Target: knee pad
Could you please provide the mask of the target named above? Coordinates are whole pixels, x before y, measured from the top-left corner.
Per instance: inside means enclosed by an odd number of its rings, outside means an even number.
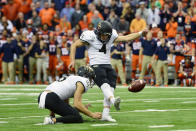
[[[108,83],[105,83],[101,85],[101,89],[103,93],[105,98],[108,99],[109,99],[109,97],[113,96],[114,97],[113,91],[114,92],[113,90],[115,89],[112,89]]]

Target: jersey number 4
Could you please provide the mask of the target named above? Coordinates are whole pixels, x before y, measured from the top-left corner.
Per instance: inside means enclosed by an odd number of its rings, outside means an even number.
[[[105,55],[106,53],[106,44],[102,44],[104,45],[100,48],[102,49],[99,49],[99,52],[104,52]]]

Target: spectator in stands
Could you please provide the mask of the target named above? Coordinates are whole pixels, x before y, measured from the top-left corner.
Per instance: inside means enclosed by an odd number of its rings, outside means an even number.
[[[143,64],[139,63],[139,52],[141,48],[141,43],[140,39],[137,39],[130,43],[127,49],[127,53],[129,56],[130,52],[130,49],[132,54],[131,56],[131,58],[132,56],[131,61],[132,59],[131,68],[132,69],[131,76],[133,82],[136,78],[136,76],[137,66],[139,69],[140,72],[141,70],[141,65]]]
[[[71,24],[67,19],[66,15],[63,15],[65,16],[61,18],[60,23],[60,27],[61,31],[67,33],[69,29],[70,31],[72,27],[71,28]]]
[[[178,25],[178,29],[177,27],[178,32],[179,32],[183,33],[184,29],[185,20],[185,16],[187,15],[185,11],[183,11],[182,4],[181,2],[178,2],[178,8],[177,12],[176,12],[172,15],[175,17],[175,21],[177,21]]]
[[[161,73],[163,68],[164,80],[164,86],[166,86],[167,88],[168,84],[168,56],[170,53],[169,47],[167,47],[166,42],[164,38],[161,38],[160,41],[161,45],[160,46],[156,48],[155,54],[154,57],[156,57],[152,59],[157,60],[156,73],[156,86],[160,86],[162,83],[162,78]]]
[[[129,30],[129,22],[125,20],[126,19],[122,16],[121,15],[120,20],[117,24],[116,27],[116,29],[118,33],[122,33],[123,35],[128,34]]]
[[[177,31],[178,23],[174,21],[174,17],[171,17],[169,21],[166,25],[167,37],[170,39],[174,39],[176,37]]]
[[[102,15],[105,21],[106,20],[108,19],[110,14],[110,10],[109,7],[104,7],[104,9],[102,13]]]
[[[75,9],[71,7],[70,2],[68,1],[65,2],[65,7],[61,10],[60,14],[60,18],[63,18],[65,15],[67,19],[70,23],[71,22],[71,18],[73,13],[74,13]]]
[[[36,10],[38,13],[40,12],[42,8],[39,1],[38,0],[35,4]]]
[[[108,7],[110,6],[110,1],[106,0],[94,0],[94,4],[95,3],[97,7],[103,6]],[[97,8],[98,11],[102,11],[104,10],[100,10]]]
[[[195,67],[196,69],[194,62],[191,61],[191,56],[185,56],[185,60],[184,58],[180,63],[180,67],[179,74],[178,76],[181,82],[181,86],[185,86],[183,85],[189,86],[193,86],[193,83],[196,83],[195,78],[196,74],[196,70]]]
[[[60,12],[63,8],[66,1],[67,0],[53,0],[56,6],[56,9]]]
[[[16,43],[17,43],[16,47],[17,51],[18,59],[16,60],[15,67],[17,66],[18,68],[18,76],[19,84],[23,84],[23,62],[24,52],[26,51],[23,45],[22,44],[21,35],[19,34],[17,34],[16,39]]]
[[[41,25],[41,20],[39,16],[38,16],[36,11],[33,11],[32,14],[32,22],[33,28],[39,28]]]
[[[76,35],[80,36],[82,32],[81,28],[79,24],[78,23],[75,27],[74,32],[74,34],[78,34]]]
[[[41,35],[39,37],[44,40],[45,43],[49,43],[49,38],[50,30],[48,29],[48,25],[46,24],[45,23],[39,31],[39,35]]]
[[[160,28],[158,28],[157,23],[156,25],[155,23],[151,25],[151,30],[153,38],[156,39],[159,31],[160,31]]]
[[[0,27],[0,32],[1,32],[5,29],[11,31],[15,30],[14,29],[12,22],[9,20],[4,16],[1,18]]]
[[[32,19],[28,19],[26,22],[26,26],[25,30],[28,32],[27,36],[27,40],[28,38],[31,42],[32,38],[32,37],[35,33],[36,34],[37,31],[36,28],[33,27],[33,25],[32,21],[33,23]]]
[[[87,52],[87,51],[85,46],[82,46],[76,49],[75,62],[75,67],[74,65],[75,69],[75,72],[77,72],[79,68],[79,67],[84,66],[85,66],[87,61],[87,55],[88,57]],[[74,42],[79,39],[79,37],[76,33],[74,36],[74,41],[72,42]]]
[[[84,31],[88,29],[88,25],[87,16],[85,14],[82,19],[82,20],[79,21],[79,25],[80,25],[82,31]]]
[[[60,50],[61,54],[60,52],[61,56],[61,63],[64,63],[61,65],[63,65],[60,70],[62,71],[63,69],[63,73],[69,74],[68,73],[68,67],[70,63],[70,55],[69,57],[70,49],[70,44],[67,40],[65,36],[63,36],[62,41],[61,48],[60,46]],[[59,69],[58,70],[59,72]]]
[[[88,30],[94,30],[94,24],[93,23],[89,23],[88,26]]]
[[[111,10],[110,13],[109,18],[106,20],[110,22],[114,29],[115,27],[116,29],[116,26],[119,21],[119,19],[117,15],[116,15],[114,10]]]
[[[154,1],[151,6],[152,7],[148,9],[148,16],[147,21],[148,25],[156,24],[159,25],[160,23],[160,15],[159,17],[160,12],[158,8],[156,8],[155,3]]]
[[[160,0],[150,0],[149,3],[149,8],[153,7],[152,6],[152,4],[154,4],[156,8],[161,9],[161,5],[162,7]]]
[[[51,24],[54,14],[55,16],[56,11],[52,8],[49,8],[49,6],[48,2],[45,2],[44,4],[44,8],[40,10],[39,15],[41,19],[42,25],[44,24],[48,24],[49,28],[50,27],[52,26],[52,22]]]
[[[136,10],[136,14],[140,14],[141,18],[145,20],[146,22],[148,18],[148,9],[144,6],[146,6],[145,2],[141,1],[139,4],[140,6],[141,7]]]
[[[4,54],[2,60],[3,60],[2,65],[3,73],[3,77],[4,83],[9,84],[13,84],[15,83],[14,68],[14,53],[18,53],[17,52],[14,41],[10,40],[12,39],[12,37],[9,33],[7,36],[7,42],[4,44],[3,45],[1,49],[0,48],[0,53],[3,53]],[[8,83],[8,71],[9,73],[9,80],[10,80]]]
[[[96,12],[96,8],[94,4],[92,3],[91,2],[88,6],[89,12],[86,14],[87,18],[88,24],[91,23],[95,12]],[[103,15],[102,17],[101,13],[98,13],[99,18],[103,20]]]
[[[35,53],[37,49],[38,45],[38,39],[37,35],[33,35],[32,39],[31,44],[28,48],[28,50],[25,54],[25,55],[29,55],[29,84],[33,84],[34,82],[34,76],[33,72],[35,71],[36,63]]]
[[[29,15],[30,17],[28,18],[31,18],[34,10],[35,11],[37,12],[35,3],[31,3],[30,7],[31,9]]]
[[[169,5],[166,3],[165,2],[163,10],[160,11],[160,19],[161,17],[160,23],[160,27],[162,31],[165,31],[166,24],[168,23],[171,17],[171,12],[169,10]]]
[[[49,78],[49,83],[51,83],[55,80],[56,72],[56,67],[58,63],[58,59],[60,59],[59,48],[58,42],[55,40],[55,37],[53,32],[50,32],[50,36],[49,47],[49,51],[48,49],[49,53],[49,72],[48,70]]]
[[[110,53],[111,57],[111,64],[113,68],[118,70],[118,74],[120,78],[121,82],[122,85],[127,86],[125,77],[125,73],[123,71],[122,56],[124,54],[124,50],[121,44],[119,43],[114,43],[112,47],[111,48],[111,55]]]
[[[1,35],[0,42],[0,50],[4,44],[7,43],[7,36],[8,32],[5,28],[5,30],[3,30]],[[0,74],[2,75],[3,70],[2,69],[2,58],[4,54],[1,53],[0,56]],[[0,79],[0,82],[2,82],[3,78],[1,81]]]
[[[98,10],[102,15],[105,7],[106,7],[102,2],[102,0],[95,0],[94,3],[96,6],[96,10]]]
[[[16,20],[19,12],[20,5],[17,3],[13,1],[15,0],[8,0],[8,4],[3,7],[2,12],[3,12],[5,17],[9,20],[13,22]]]
[[[54,31],[56,26],[59,25],[60,21],[60,17],[58,12],[57,11],[53,17],[52,22],[52,28],[49,29],[52,31]]]
[[[109,7],[113,10],[114,10],[115,13],[119,18],[122,14],[122,7],[118,6],[117,0],[111,0],[111,6]]]
[[[71,24],[72,28],[73,28],[77,25],[80,20],[82,20],[82,18],[84,14],[84,12],[80,9],[80,5],[78,4],[75,5],[75,10],[72,15],[71,18],[71,22],[70,20]]]
[[[37,84],[41,84],[42,83],[41,74],[43,71],[43,82],[44,84],[48,84],[47,77],[47,73],[48,63],[49,65],[48,60],[48,48],[46,44],[42,39],[41,41],[40,39],[39,44],[37,48],[35,54],[36,59],[37,57],[36,63],[36,67],[37,71],[36,74],[36,78]]]
[[[100,18],[99,17],[99,11],[95,10],[94,13],[93,17],[92,18],[92,22],[94,26],[94,28],[97,27],[98,23],[103,20]]]
[[[32,0],[14,0],[17,1],[20,5],[19,12],[22,12],[24,15],[24,19],[26,20],[30,18],[30,13]]]
[[[145,20],[141,18],[140,14],[137,14],[136,12],[135,19],[133,19],[130,25],[130,32],[133,33],[141,31],[145,29],[146,27],[146,21]]]
[[[181,38],[180,34],[178,34],[176,35],[175,44],[174,42],[171,46],[171,52],[174,53],[175,57],[175,73],[176,71],[175,76],[175,85],[178,85],[178,76],[180,65],[181,60],[185,59],[184,58],[184,50],[183,50],[185,46],[185,44],[183,40]]]
[[[192,19],[188,18],[187,21],[184,26],[184,33],[186,37],[186,42],[190,42],[191,41],[192,33],[192,29],[191,25],[192,27],[191,20]]]
[[[153,57],[152,57],[157,47],[157,42],[153,39],[152,38],[152,34],[153,33],[149,32],[147,34],[146,41],[145,39],[141,39],[142,46],[140,50],[139,57],[139,62],[140,64],[142,60],[142,68],[139,79],[144,79],[144,76],[146,72],[147,68],[147,67],[150,63],[154,72],[155,73],[156,73],[156,69],[155,65],[156,67],[155,63],[156,64],[154,60],[153,62]],[[151,85],[154,85],[154,77],[156,76],[151,76]],[[143,54],[143,59],[142,57]]]
[[[31,44],[31,43],[27,36],[28,36],[28,31],[26,30],[21,30],[22,37],[21,42],[24,48],[25,48],[25,52],[27,52],[29,47]],[[29,59],[29,55],[24,55],[23,60],[23,64],[24,68],[23,66],[24,70],[24,74],[28,74],[29,66],[29,61],[28,63]]]
[[[124,6],[122,13],[122,16],[124,16],[125,20],[129,22],[130,25],[131,22],[134,18],[135,17],[134,12],[129,3],[126,3]]]
[[[16,20],[15,24],[16,28],[18,31],[22,30],[24,30],[22,29],[26,27],[26,23],[24,18],[24,14],[21,12],[18,13],[18,18]]]

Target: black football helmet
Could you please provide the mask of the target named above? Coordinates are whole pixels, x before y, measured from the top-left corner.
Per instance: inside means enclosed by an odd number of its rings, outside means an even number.
[[[97,35],[98,40],[104,43],[107,43],[109,41],[112,34],[112,25],[107,21],[103,21],[99,22],[95,30],[95,34]],[[101,36],[101,34],[109,36],[108,37],[106,40],[102,40],[100,36]]]
[[[94,70],[89,66],[83,66],[79,68],[77,74],[82,77],[88,78],[94,80],[96,76]]]

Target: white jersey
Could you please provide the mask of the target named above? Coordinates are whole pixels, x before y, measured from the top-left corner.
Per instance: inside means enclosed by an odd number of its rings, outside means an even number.
[[[102,48],[103,44],[102,42],[98,40],[96,34],[95,35],[94,31],[85,31],[81,34],[80,39],[81,40],[88,43],[90,45],[87,45],[88,54],[90,61],[90,65],[103,64],[110,64],[110,54],[111,46],[116,38],[118,37],[118,35],[116,31],[116,29],[115,31],[113,28],[112,33],[110,40],[107,42],[106,47],[106,53],[98,51]]]
[[[89,79],[79,76],[70,76],[66,78],[64,77],[63,77],[57,81],[54,82],[48,86],[47,87],[45,90],[49,90],[55,93],[59,96],[61,100],[65,100],[69,98],[73,97],[76,90],[76,84],[77,82],[81,82],[83,85],[85,89],[85,93],[90,87],[90,83]]]

